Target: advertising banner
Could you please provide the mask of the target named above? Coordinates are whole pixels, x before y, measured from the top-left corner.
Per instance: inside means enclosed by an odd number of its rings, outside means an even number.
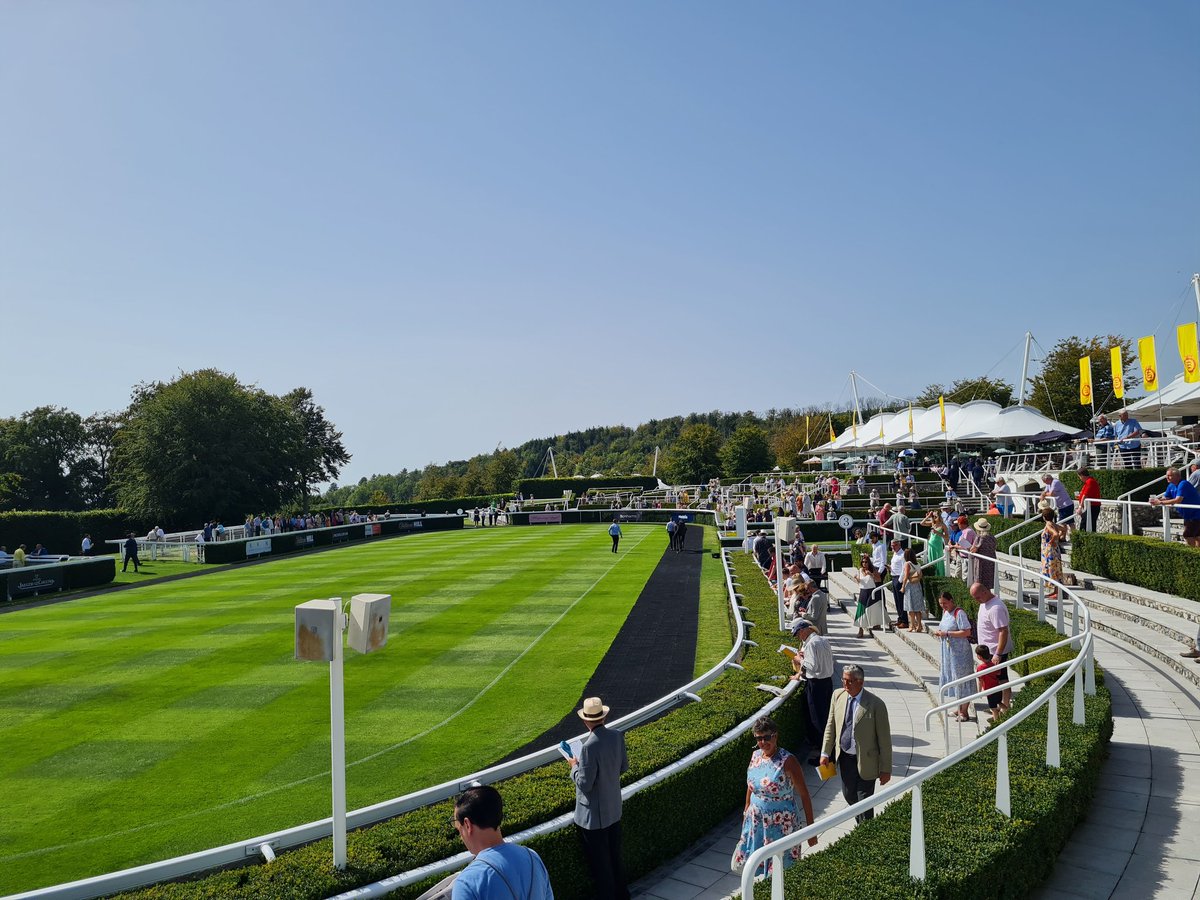
[[[11,571],[8,575],[8,596],[14,598],[55,591],[62,590],[63,586],[63,568],[59,566],[47,566],[43,567],[28,567]]]
[[[267,554],[271,553],[271,538],[250,540],[245,542],[245,551],[247,558],[257,555]]]
[[[378,535],[381,533],[381,526],[377,523],[368,523],[364,525],[364,535],[368,537]]]
[[[541,513],[531,513],[529,516],[529,525],[544,524],[562,524],[562,516],[561,512],[545,512]]]

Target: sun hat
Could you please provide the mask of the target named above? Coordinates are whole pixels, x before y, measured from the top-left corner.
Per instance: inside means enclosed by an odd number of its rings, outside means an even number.
[[[1037,509],[1040,511],[1050,510],[1052,511],[1056,509],[1054,502],[1048,498],[1043,498],[1038,504]]]
[[[800,618],[793,621],[791,628],[792,635],[797,635],[801,630],[810,629],[814,627],[810,621]]]
[[[606,718],[610,710],[608,706],[604,705],[599,697],[591,697],[585,699],[581,709],[577,711],[577,714],[582,720],[591,722],[600,721]]]
[[[978,531],[989,533],[991,528],[990,523],[986,518],[980,518],[975,522],[973,527]]]

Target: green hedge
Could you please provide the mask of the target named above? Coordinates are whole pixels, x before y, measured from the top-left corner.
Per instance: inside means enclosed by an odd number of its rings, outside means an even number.
[[[332,868],[329,839],[281,855],[274,863],[221,872],[189,882],[162,884],[121,895],[139,900],[258,898],[274,900],[314,900],[454,855],[464,848],[449,823],[453,804],[447,800],[348,835],[348,867],[339,873]],[[649,873],[703,836],[743,804],[745,792],[745,768],[752,750],[748,741],[731,743],[701,763],[636,795],[623,808],[624,864],[631,880]],[[742,671],[730,670],[702,693],[703,703],[686,705],[626,735],[631,767],[622,780],[628,785],[713,740],[762,707],[769,697],[755,687],[762,682],[781,684],[788,671],[768,640],[761,647],[747,648]],[[498,784],[506,804],[505,833],[513,834],[574,808],[574,791],[565,762],[557,762]],[[556,897],[562,900],[591,897],[592,892],[576,834],[570,828],[529,842],[547,864]],[[776,599],[752,560],[738,553],[734,560],[751,621],[773,622]],[[804,702],[799,691],[776,714],[783,741],[794,746],[803,732]],[[429,882],[394,892],[395,897],[415,897],[429,886]],[[713,529],[706,528],[706,543],[715,550]]]
[[[520,479],[516,485],[516,490],[528,500],[531,495],[540,500],[562,500],[563,491],[569,490],[579,495],[592,488],[615,488],[653,490],[659,486],[657,477],[637,476],[614,477],[597,478],[573,477],[555,478],[534,478]]]
[[[1150,537],[1102,534],[1077,530],[1072,533],[1071,566],[1080,571],[1192,600],[1200,600],[1200,550],[1178,543]]]
[[[339,506],[322,506],[313,508],[312,513],[322,512],[329,513],[336,510],[352,510],[364,515],[390,513],[451,513],[461,509],[467,512],[476,507],[488,507],[493,501],[503,504],[516,497],[513,493],[490,494],[420,501],[396,502],[381,504],[343,504]]]
[[[1091,471],[1099,486],[1102,498],[1115,499],[1121,495],[1165,474],[1166,468],[1103,470],[1095,469]],[[1082,480],[1076,471],[1063,471],[1060,476],[1060,481],[1076,497],[1082,486]],[[1148,488],[1134,492],[1133,499],[1144,501],[1153,493],[1160,493],[1162,489],[1161,485],[1157,490]]]
[[[82,537],[90,533],[98,553],[111,549],[103,545],[104,540],[123,538],[130,531],[139,532],[128,514],[120,509],[109,509],[77,512],[65,511],[13,511],[0,513],[0,545],[7,546],[10,553],[23,542],[31,549],[40,542],[53,554],[80,554]],[[139,529],[143,534],[148,526]]]
[[[922,785],[927,877],[922,883],[908,877],[911,810],[911,794],[890,805],[873,819],[856,827],[852,835],[820,853],[805,857],[785,874],[785,896],[792,898],[845,898],[850,884],[853,896],[862,900],[1024,898],[1051,872],[1074,827],[1087,812],[1101,775],[1101,768],[1112,733],[1111,698],[1098,669],[1096,696],[1085,698],[1086,725],[1073,725],[1069,686],[1058,706],[1061,766],[1056,769],[1045,766],[1047,710],[1041,710],[1008,735],[1012,818],[1005,817],[995,810],[996,744],[988,746]],[[1012,612],[1016,653],[1021,653],[1056,640],[1059,635],[1029,612]],[[1014,710],[1027,706],[1052,683],[1049,677],[1031,683],[1014,696]],[[1045,667],[1070,656],[1068,650],[1038,661]],[[768,881],[756,886],[755,897],[770,897]]]

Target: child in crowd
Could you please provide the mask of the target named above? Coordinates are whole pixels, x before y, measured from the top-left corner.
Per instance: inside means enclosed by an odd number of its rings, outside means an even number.
[[[995,724],[998,718],[997,711],[1002,698],[1003,692],[998,690],[987,695],[987,699],[989,710],[988,724]],[[991,666],[992,651],[985,645],[978,644],[974,653],[979,661],[975,671],[979,672]],[[991,690],[1000,686],[999,677],[997,671],[988,674],[978,676],[979,690]]]

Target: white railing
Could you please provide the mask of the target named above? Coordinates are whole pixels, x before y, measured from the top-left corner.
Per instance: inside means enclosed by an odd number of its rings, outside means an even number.
[[[324,819],[183,856],[11,896],[10,900],[85,900],[219,868],[242,864],[248,860],[265,858],[279,850],[300,846],[332,835],[332,818]],[[347,813],[348,829],[357,829],[433,803],[452,798],[473,783],[494,783],[561,759],[556,744],[520,758],[425,789]],[[746,646],[757,646],[745,634],[755,624],[744,619],[738,584],[729,566],[729,551],[721,553],[727,589],[737,638],[723,660],[701,676],[645,706],[611,723],[611,727],[623,731],[651,720],[681,702],[703,702],[698,692],[719,678],[728,668],[741,668],[737,661]],[[548,822],[533,831],[540,834],[563,826]],[[731,740],[745,733],[745,722],[729,733]],[[653,775],[637,783],[643,787],[661,780]],[[675,773],[681,766],[682,760],[661,771]],[[412,882],[436,873],[432,871],[424,872]],[[698,751],[691,756],[699,759],[708,754]],[[720,744],[713,744],[707,752],[712,753]]]
[[[993,742],[998,742],[995,807],[1005,816],[1012,817],[1009,782],[1007,734],[1043,707],[1048,707],[1046,765],[1057,768],[1060,764],[1057,704],[1058,694],[1070,679],[1075,678],[1075,705],[1073,722],[1084,725],[1084,693],[1095,693],[1093,634],[1086,606],[1072,596],[1079,613],[1072,618],[1078,631],[1081,618],[1083,626],[1067,643],[1079,645],[1080,651],[1071,661],[1044,669],[1037,677],[1043,677],[1049,672],[1062,671],[1054,683],[1029,705],[943,759],[902,779],[893,779],[869,797],[754,851],[746,861],[742,873],[741,896],[752,899],[755,874],[764,863],[771,859],[771,895],[774,900],[783,899],[784,854],[825,831],[911,791],[912,807],[910,830],[910,878],[923,881],[927,876],[923,816],[922,784]],[[1059,648],[1056,644],[1020,658],[1030,659]],[[1055,583],[1058,590],[1071,593],[1065,586]],[[1009,684],[1033,680],[1031,675]],[[1008,562],[997,559],[997,565],[1010,566]],[[930,711],[930,715],[946,706],[942,705]],[[1002,686],[980,694],[1002,690]]]

